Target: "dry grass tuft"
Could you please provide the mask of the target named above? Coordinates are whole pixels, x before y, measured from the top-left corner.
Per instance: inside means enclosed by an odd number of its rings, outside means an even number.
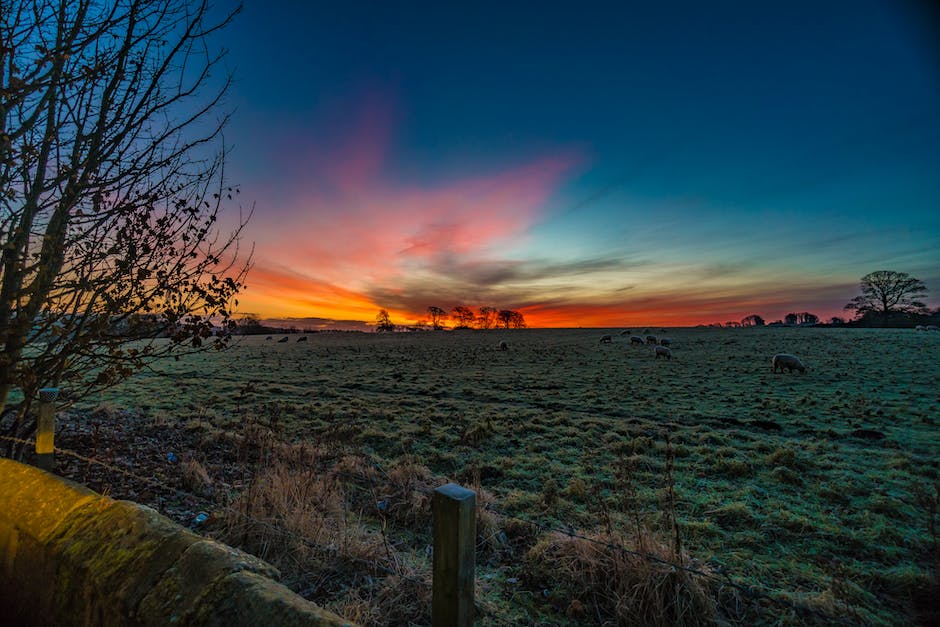
[[[419,584],[404,577],[390,576],[383,579],[374,587],[350,588],[339,601],[329,604],[328,608],[349,621],[357,624],[386,626],[430,624],[431,593],[430,582]]]
[[[634,538],[632,533],[629,538],[620,533],[596,533],[586,536],[591,539],[574,538],[557,532],[544,535],[525,555],[525,567],[537,587],[550,589],[560,608],[582,608],[589,615],[611,617],[617,624],[670,625],[696,625],[713,623],[716,615],[716,601],[711,591],[700,577],[616,548],[621,546],[668,561],[676,560],[673,548],[645,529]],[[682,563],[689,563],[687,556],[682,556]]]
[[[188,491],[201,496],[206,496],[212,494],[212,480],[204,466],[199,461],[192,459],[188,459],[181,464],[181,480],[183,488]]]
[[[376,500],[383,505],[384,515],[394,521],[414,526],[431,524],[431,495],[434,488],[442,482],[436,481],[429,469],[406,456],[390,468],[380,488],[381,492]]]

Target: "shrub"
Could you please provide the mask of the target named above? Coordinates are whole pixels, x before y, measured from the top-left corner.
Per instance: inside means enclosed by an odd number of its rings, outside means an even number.
[[[539,588],[550,589],[558,608],[583,608],[588,616],[603,616],[617,624],[672,625],[696,625],[713,623],[716,613],[716,603],[712,592],[704,579],[678,569],[617,548],[621,547],[670,562],[677,559],[669,542],[664,542],[647,529],[629,539],[618,532],[586,534],[586,539],[572,537],[556,532],[546,534],[526,553],[524,566],[532,584]],[[690,560],[683,554],[677,558],[686,565]]]

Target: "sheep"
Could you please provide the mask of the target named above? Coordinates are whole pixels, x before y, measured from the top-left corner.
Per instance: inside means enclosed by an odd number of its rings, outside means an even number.
[[[504,351],[508,350],[508,345],[506,341],[500,341],[497,346],[497,350]]]
[[[298,338],[297,342],[304,342],[308,341],[308,336],[304,335],[299,338]]]
[[[671,344],[671,340],[668,338],[661,338],[658,343],[662,346],[668,346]]]
[[[638,345],[642,345],[644,344],[644,340],[641,336],[633,335],[631,336],[630,337],[630,341],[631,345],[637,344]]]
[[[608,334],[609,335],[605,335],[600,338],[599,343],[611,343],[612,341],[612,336]]]
[[[785,353],[778,353],[772,357],[772,372],[776,372],[779,367],[781,374],[785,368],[789,372],[793,373],[793,370],[797,370],[802,374],[806,372],[806,367],[799,358],[794,355]]]
[[[283,337],[276,342],[280,343],[285,343],[289,341],[289,337],[285,336]]]
[[[654,335],[647,335],[646,338],[646,343],[649,344],[654,345],[658,343],[657,337]]]
[[[928,329],[923,325],[916,325],[915,328],[916,331],[925,331]]]
[[[655,358],[665,357],[666,359],[671,360],[672,356],[670,349],[664,346],[656,346],[654,350],[654,354]]]
[[[624,329],[626,330],[622,330],[619,334],[621,336],[627,336],[632,332],[628,329]]]
[[[265,339],[265,341],[271,341],[273,339],[272,336],[267,336]]]

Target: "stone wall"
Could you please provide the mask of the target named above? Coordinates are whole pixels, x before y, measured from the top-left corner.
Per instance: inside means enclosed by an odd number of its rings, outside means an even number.
[[[7,459],[0,459],[0,623],[23,625],[83,625],[301,626],[337,626],[350,624],[297,595],[274,580],[280,575],[274,567],[241,551],[194,534],[147,507],[128,501],[115,501],[62,478]]]

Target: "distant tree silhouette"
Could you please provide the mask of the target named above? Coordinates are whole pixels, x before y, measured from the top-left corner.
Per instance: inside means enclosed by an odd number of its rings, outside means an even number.
[[[496,316],[498,323],[506,329],[513,328],[525,328],[526,325],[523,314],[519,312],[511,310],[499,310]]]
[[[469,307],[458,305],[451,310],[451,316],[456,322],[455,328],[460,329],[472,328],[475,320],[475,314]]]
[[[813,325],[819,322],[818,316],[809,312],[790,312],[785,317],[785,323],[788,325]]]
[[[740,323],[741,325],[746,327],[755,326],[765,326],[765,320],[760,316],[756,314],[752,314],[742,319]]]
[[[261,323],[256,314],[245,314],[242,318],[237,321],[238,332],[243,335],[254,335],[266,332],[266,328]]]
[[[799,324],[804,325],[813,325],[818,324],[819,320],[818,316],[812,313],[808,312],[801,312],[798,316],[799,320]]]
[[[724,326],[730,328],[736,328],[742,326],[740,322],[734,321],[729,321],[724,323]]]
[[[874,315],[880,317],[882,324],[886,324],[893,314],[928,314],[927,307],[919,299],[927,294],[927,289],[923,282],[903,272],[882,270],[870,273],[862,277],[860,281],[861,294],[845,305],[844,309],[855,311],[856,319]]]
[[[446,319],[447,315],[446,311],[436,306],[429,306],[427,310],[429,319],[429,323],[433,329],[438,330],[443,329],[443,321]]]
[[[389,313],[386,309],[382,308],[376,316],[376,332],[390,332],[395,330],[395,325],[391,321]]]
[[[841,325],[845,324],[845,320],[843,318],[839,317],[833,317],[829,319],[829,324],[835,326]]]
[[[498,311],[495,307],[489,306],[481,306],[478,311],[478,314],[476,318],[476,322],[477,328],[484,329],[489,329],[493,327],[496,321],[496,318]]]

